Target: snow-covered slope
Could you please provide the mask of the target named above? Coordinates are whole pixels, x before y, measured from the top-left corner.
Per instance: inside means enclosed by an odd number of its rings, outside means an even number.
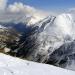
[[[0,53],[0,75],[57,75],[55,74],[60,75],[75,75],[75,72],[73,71],[68,70],[53,66],[44,64],[36,63],[24,60],[23,60],[13,57]]]

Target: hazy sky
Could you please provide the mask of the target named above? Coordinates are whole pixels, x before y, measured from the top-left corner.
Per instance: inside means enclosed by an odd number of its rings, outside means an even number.
[[[48,10],[58,10],[56,9],[60,10],[58,9],[62,10],[63,9],[64,10],[70,8],[74,8],[75,6],[75,0],[8,0],[8,3],[11,4],[15,2],[16,1],[17,2],[21,2],[28,5],[32,6],[39,9]]]

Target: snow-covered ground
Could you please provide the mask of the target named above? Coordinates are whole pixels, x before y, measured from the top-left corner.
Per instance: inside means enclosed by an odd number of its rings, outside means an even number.
[[[12,57],[11,56],[0,53],[0,75],[75,75],[75,72],[73,71],[64,69],[50,65],[37,63],[24,60],[18,58]]]

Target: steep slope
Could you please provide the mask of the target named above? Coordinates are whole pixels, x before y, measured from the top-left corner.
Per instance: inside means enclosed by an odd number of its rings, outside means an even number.
[[[3,54],[0,53],[0,75],[5,75],[3,74],[8,75],[39,75],[37,74],[42,75],[51,75],[49,74],[53,75],[57,75],[55,74],[60,75],[64,75],[62,74],[69,75],[75,75],[75,72],[70,70],[67,70],[53,66],[49,65],[36,63],[24,60],[23,60],[16,58]]]
[[[29,60],[35,61],[38,62],[51,64],[61,67],[73,70],[75,70],[72,66],[74,65],[70,64],[68,64],[68,61],[70,61],[72,64],[72,62],[74,59],[74,53],[73,53],[75,49],[74,47],[75,45],[73,44],[69,44],[70,43],[72,43],[75,38],[75,34],[74,30],[75,32],[74,24],[71,14],[62,14],[56,17],[52,16],[50,16],[44,19],[36,24],[35,23],[35,27],[31,28],[33,29],[28,33],[28,36],[25,36],[25,40],[24,38],[23,40],[24,36],[23,36],[21,40],[24,41],[21,45],[22,47],[21,46],[19,50],[17,50],[17,56],[21,56],[28,59]],[[70,53],[71,51],[71,56],[70,60],[68,60],[67,59],[69,58],[68,53]],[[65,51],[65,50],[67,50],[66,53],[68,54],[64,54]],[[63,54],[61,55],[60,55],[62,51],[63,51]],[[68,47],[68,44],[70,45]]]
[[[41,62],[46,62],[44,61],[48,59],[50,54],[57,49],[62,45],[67,42],[70,42],[74,40],[74,35],[75,37],[74,33],[74,29],[73,25],[74,26],[71,14],[62,14],[60,15],[56,16],[58,17],[52,16],[50,16],[37,23],[33,26],[26,29],[27,30],[29,31],[24,32],[23,36],[20,38],[19,44],[17,48],[15,49],[17,57],[18,56],[25,57],[30,60]]]
[[[30,59],[34,61],[42,62],[46,62],[44,61],[47,60],[50,54],[62,45],[67,42],[70,42],[74,40],[74,35],[75,37],[74,32],[74,28],[73,27],[72,16],[69,14],[62,14],[56,17],[50,16],[46,18],[42,21],[41,21],[35,25],[39,27],[36,32],[35,34],[31,35],[31,36],[36,38],[36,40],[35,47],[37,44],[37,47],[32,50],[34,50],[30,55]]]

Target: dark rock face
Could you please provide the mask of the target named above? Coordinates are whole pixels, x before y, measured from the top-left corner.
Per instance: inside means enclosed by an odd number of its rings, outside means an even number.
[[[31,55],[34,51],[34,50],[37,46],[36,45],[36,36],[31,36],[36,33],[36,30],[38,27],[34,28],[31,28],[31,30],[23,34],[22,35],[20,38],[19,45],[17,49],[16,48],[17,51],[16,56],[19,56],[17,57],[21,56],[23,58],[28,58],[30,54]]]
[[[73,67],[73,69],[71,68],[72,67],[70,66],[75,66],[75,64],[71,64],[74,63],[75,63],[75,41],[72,42],[64,44],[59,48],[54,51],[49,57],[48,62],[47,60],[47,64],[50,64],[55,65],[60,67],[67,68],[68,67],[70,69],[74,70],[75,70],[75,68]]]
[[[22,47],[21,44],[25,42],[26,37],[28,37],[31,33],[30,33],[32,31],[32,27],[31,26],[28,27],[28,26],[25,25],[25,24],[22,23],[19,23],[19,24],[14,24],[14,23],[1,23],[2,24],[2,28],[0,28],[0,46],[1,48],[7,47],[11,49],[11,52],[8,53],[12,53],[13,52],[15,53],[18,49],[21,49],[19,48],[21,46],[22,49],[25,49],[23,48],[24,47],[24,43]],[[26,44],[26,43],[25,44]],[[22,51],[22,50],[21,50]],[[15,51],[15,52],[14,51]]]
[[[28,58],[29,55],[31,55],[34,52],[34,50],[37,46],[35,42],[36,42],[36,34],[39,27],[38,26],[28,26],[22,23],[19,23],[19,24],[14,24],[14,23],[6,23],[6,24],[4,24],[2,23],[4,27],[6,27],[7,29],[2,29],[3,30],[3,33],[1,32],[2,36],[6,37],[7,36],[8,39],[7,40],[5,40],[6,38],[5,38],[4,39],[2,38],[1,42],[5,43],[6,47],[10,48],[11,49],[11,51],[7,53],[14,56],[21,57],[21,58]],[[1,46],[3,46],[2,43],[1,43]],[[8,34],[6,34],[6,30]],[[2,40],[5,40],[5,41],[2,41]],[[9,36],[7,36],[9,34]]]
[[[4,43],[6,47],[7,43],[11,43],[9,42],[13,43],[17,43],[17,42],[19,39],[19,33],[12,29],[0,29],[0,47],[4,45]]]

